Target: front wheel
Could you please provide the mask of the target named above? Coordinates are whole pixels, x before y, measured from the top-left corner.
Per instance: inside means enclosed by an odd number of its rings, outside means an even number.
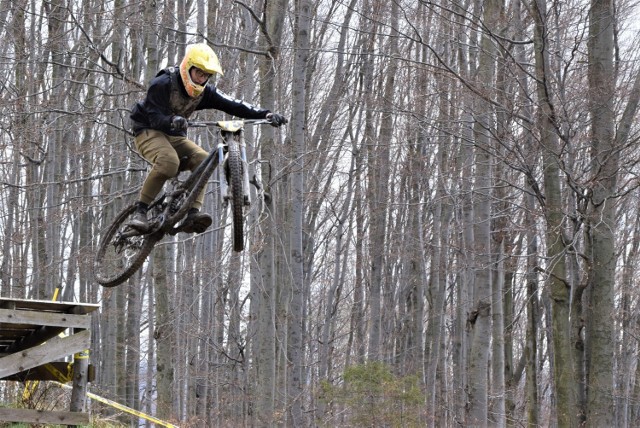
[[[244,249],[244,215],[243,211],[244,205],[243,178],[242,161],[238,146],[237,144],[230,144],[227,161],[228,173],[228,179],[231,189],[231,200],[233,227],[233,247],[234,251],[239,252]]]
[[[128,224],[136,209],[136,205],[130,205],[120,213],[102,236],[94,262],[94,275],[98,283],[105,287],[113,287],[122,283],[132,276],[142,265],[161,236],[161,231],[151,235],[140,234],[133,229]]]

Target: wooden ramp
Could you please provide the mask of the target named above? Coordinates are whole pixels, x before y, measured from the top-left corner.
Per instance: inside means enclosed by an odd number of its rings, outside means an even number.
[[[0,380],[34,381],[45,380],[58,380],[69,372],[66,362],[56,361],[74,354],[73,368],[69,377],[73,382],[71,405],[71,411],[67,412],[24,409],[0,408],[0,421],[51,424],[76,425],[85,425],[89,423],[89,416],[84,410],[89,374],[88,354],[84,352],[90,347],[90,313],[99,308],[99,304],[93,304],[0,298]],[[63,337],[59,334],[66,331],[67,335]]]

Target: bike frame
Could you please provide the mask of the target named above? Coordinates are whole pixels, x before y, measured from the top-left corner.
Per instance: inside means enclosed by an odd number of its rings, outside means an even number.
[[[245,124],[269,124],[267,120],[263,119],[253,120],[207,121],[190,122],[189,127],[216,127],[220,129],[221,137],[215,150],[211,150],[203,162],[189,175],[185,181],[181,182],[163,194],[150,205],[151,210],[162,204],[166,205],[161,214],[157,217],[148,234],[152,234],[161,231],[175,236],[181,230],[173,226],[185,216],[191,204],[183,204],[175,214],[171,214],[172,206],[176,198],[180,196],[190,187],[197,187],[203,179],[207,181],[218,165],[223,167],[218,169],[218,177],[220,185],[220,193],[221,199],[226,205],[231,197],[231,191],[225,171],[226,167],[227,150],[230,144],[237,144],[239,149],[243,167],[242,189],[244,205],[248,207],[251,203],[249,173],[246,145],[243,129]],[[134,236],[139,233],[133,230],[126,235]]]

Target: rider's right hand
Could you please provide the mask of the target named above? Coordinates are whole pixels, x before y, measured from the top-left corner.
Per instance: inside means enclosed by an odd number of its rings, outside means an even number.
[[[172,119],[171,122],[171,129],[180,131],[182,130],[186,130],[188,126],[188,121],[184,117],[175,115]]]

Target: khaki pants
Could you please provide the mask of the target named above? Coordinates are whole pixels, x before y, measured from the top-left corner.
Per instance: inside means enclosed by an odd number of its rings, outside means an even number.
[[[136,148],[144,158],[154,164],[143,184],[140,195],[140,201],[147,204],[151,203],[160,192],[165,182],[169,179],[178,175],[181,158],[187,157],[186,169],[192,171],[208,156],[207,152],[192,141],[185,137],[171,136],[156,130],[148,129],[141,132],[135,139]],[[201,209],[203,203],[205,190],[203,190],[194,203],[193,208]]]

